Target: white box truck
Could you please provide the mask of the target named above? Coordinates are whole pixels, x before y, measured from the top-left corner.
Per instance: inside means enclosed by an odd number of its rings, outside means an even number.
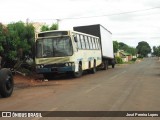
[[[112,65],[112,68],[114,68],[115,64],[115,62],[113,48],[112,33],[106,29],[106,28],[99,24],[94,24],[96,25],[79,26],[77,26],[73,27],[73,30],[76,31],[85,33],[96,36],[100,38],[101,51],[102,57],[102,68],[104,69],[108,69],[108,65]]]

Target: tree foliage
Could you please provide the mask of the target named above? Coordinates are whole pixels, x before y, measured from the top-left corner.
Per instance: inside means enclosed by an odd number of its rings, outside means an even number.
[[[50,30],[48,25],[44,25],[41,27],[41,31],[46,31]]]
[[[57,23],[53,23],[50,27],[48,25],[44,25],[41,27],[41,31],[56,30],[58,30],[58,24]]]
[[[34,42],[34,28],[32,24],[26,24],[20,21],[21,22],[11,23],[9,24],[5,27],[4,25],[0,24],[0,54],[3,58],[3,59],[6,63],[10,63],[8,62],[19,59],[24,59],[25,56],[34,56],[33,53],[35,53],[31,50],[33,50]]]
[[[124,50],[124,51],[133,55],[136,55],[137,53],[137,52],[136,48],[128,46],[128,45],[122,42],[117,43],[119,42],[116,41],[113,41],[113,48],[115,53],[119,50]]]
[[[153,55],[160,57],[160,46],[155,47],[157,46],[153,46]]]
[[[115,54],[118,50],[119,48],[119,43],[117,41],[113,41],[113,49]]]
[[[141,56],[146,57],[150,52],[151,54],[151,48],[147,42],[143,41],[139,42],[137,47],[136,47],[138,51],[138,54],[143,55]]]

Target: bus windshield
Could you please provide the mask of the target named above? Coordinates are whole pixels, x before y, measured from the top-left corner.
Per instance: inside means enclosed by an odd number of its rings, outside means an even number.
[[[39,58],[55,57],[71,56],[73,53],[73,51],[70,37],[66,36],[64,37],[59,37],[45,38],[41,38],[36,41],[36,57]]]

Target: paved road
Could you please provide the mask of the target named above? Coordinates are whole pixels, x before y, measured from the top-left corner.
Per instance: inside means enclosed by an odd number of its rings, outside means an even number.
[[[160,63],[157,59],[153,58],[147,58],[140,62],[129,65],[124,65],[118,66],[114,69],[110,68],[106,71],[99,71],[95,74],[86,74],[81,77],[76,79],[66,78],[56,78],[58,79],[48,81],[46,85],[43,86],[23,88],[19,89],[15,89],[13,95],[9,98],[4,99],[0,98],[0,111],[31,111],[29,110],[36,111],[96,111],[144,111],[142,110],[149,111],[160,111]],[[66,120],[71,120],[66,118],[62,118]],[[123,120],[128,118],[120,118]],[[99,120],[99,118],[94,118],[95,119]],[[86,118],[91,120],[92,118]],[[53,118],[56,119],[61,119],[59,118]],[[107,119],[105,118],[100,118],[101,119]],[[109,119],[114,119],[113,117]]]

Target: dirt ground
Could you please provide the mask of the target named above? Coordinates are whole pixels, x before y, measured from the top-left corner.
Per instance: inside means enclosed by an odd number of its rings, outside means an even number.
[[[16,73],[14,76],[14,89],[22,89],[30,87],[42,86],[51,85],[59,83],[62,84],[66,84],[67,80],[66,82],[66,79],[70,80],[74,79],[70,77],[65,75],[58,75],[52,80],[48,80],[44,78],[42,74],[38,74],[34,73],[33,75],[27,76],[26,76]],[[119,66],[126,66],[129,64],[117,64],[116,66],[118,67]],[[135,62],[138,63],[142,61],[141,59],[140,59]]]
[[[37,86],[46,85],[48,80],[45,80],[43,76],[44,75],[38,75],[36,74],[32,76],[25,76],[17,74],[16,75],[15,74],[13,78],[14,78],[15,89],[20,89],[21,88],[22,89],[23,88]]]

